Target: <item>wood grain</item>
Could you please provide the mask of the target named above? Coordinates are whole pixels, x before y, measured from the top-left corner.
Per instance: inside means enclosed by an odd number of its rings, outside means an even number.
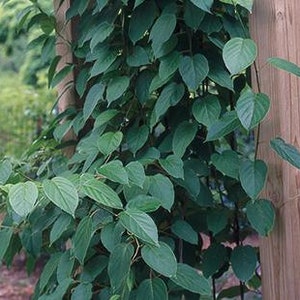
[[[296,300],[300,299],[300,204],[300,172],[286,162],[281,161],[271,149],[269,143],[271,139],[279,136],[300,149],[300,80],[295,76],[269,66],[266,62],[268,57],[281,57],[300,65],[300,0],[256,0],[251,18],[251,35],[258,45],[259,54],[257,59],[258,79],[262,92],[266,93],[271,98],[271,109],[269,115],[263,123],[260,132],[258,157],[267,161],[269,168],[268,178],[263,197],[271,199],[276,209],[277,216],[275,228],[270,237],[261,239],[260,244],[263,286],[263,300],[270,300]],[[253,69],[252,76],[253,85],[258,89],[256,74]]]

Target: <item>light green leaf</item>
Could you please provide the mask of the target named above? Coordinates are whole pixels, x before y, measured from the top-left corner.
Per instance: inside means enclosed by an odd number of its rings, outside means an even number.
[[[176,258],[173,252],[170,247],[166,244],[162,242],[159,242],[159,247],[152,246],[146,245],[142,247],[141,251],[141,255],[143,259],[149,267],[156,271],[164,276],[169,277],[175,276],[177,269],[177,263]]]
[[[119,214],[119,219],[121,223],[127,230],[146,243],[151,245],[158,246],[158,237],[157,228],[154,222],[150,216],[143,212],[138,210],[128,209]]]
[[[126,136],[127,140],[128,146],[132,153],[135,155],[138,150],[143,147],[146,142],[147,142],[149,134],[149,130],[147,126],[145,125],[140,126],[142,127],[132,127],[128,130],[127,137]]]
[[[163,280],[159,278],[155,278],[151,279],[146,279],[142,281],[137,290],[137,296],[136,300],[146,300],[144,299],[151,300],[168,300],[168,294],[167,287]]]
[[[83,177],[82,191],[85,195],[96,201],[96,202],[105,206],[112,207],[110,208],[122,209],[123,207],[122,203],[117,193],[104,183],[96,179],[89,179],[85,180]]]
[[[239,118],[244,128],[248,130],[252,129],[260,123],[266,115],[269,110],[270,105],[270,101],[267,95],[260,93],[256,94],[247,86],[242,92],[237,102],[236,106],[236,110]]]
[[[258,199],[260,200],[256,200],[253,202],[249,202],[246,207],[246,211],[247,217],[252,227],[262,236],[266,236],[270,233],[273,228],[275,220],[275,212],[274,208],[272,204],[269,200],[263,199]]]
[[[198,7],[202,10],[210,13],[210,11],[214,1],[212,0],[190,0],[194,5]]]
[[[236,111],[230,111],[221,116],[221,118],[210,126],[208,130],[206,141],[213,141],[225,136],[233,131],[238,128],[240,124]]]
[[[140,162],[134,161],[125,166],[126,171],[127,171],[130,184],[133,184],[138,186],[142,188],[146,178],[144,169],[143,165]]]
[[[172,147],[174,154],[178,156],[178,157],[182,157],[185,153],[187,148],[194,139],[196,135],[198,128],[197,124],[195,122],[193,123],[187,122],[189,121],[185,121],[181,123],[180,123],[176,129],[174,133],[173,139],[172,142]]]
[[[177,220],[176,222],[172,224],[171,229],[172,232],[181,239],[191,244],[197,245],[198,243],[198,235],[197,233],[192,227],[189,223],[183,220]]]
[[[279,138],[274,138],[276,139],[271,140],[270,144],[272,149],[283,159],[287,161],[292,165],[297,168],[300,169],[300,153],[298,149],[292,145],[285,142],[283,139]]]
[[[227,176],[237,179],[239,178],[239,173],[240,163],[238,155],[235,151],[229,150],[225,150],[220,154],[214,153],[211,157],[212,164],[222,173]]]
[[[119,147],[122,141],[123,137],[123,136],[122,132],[118,131],[116,132],[108,132],[100,136],[100,137],[97,142],[98,148],[101,153],[105,155],[109,155]]]
[[[113,160],[103,165],[99,168],[97,170],[98,173],[104,176],[110,180],[121,184],[128,184],[129,182],[127,173],[121,161],[119,160]]]
[[[75,256],[77,258],[81,265],[83,265],[84,261],[93,233],[93,225],[92,220],[90,216],[85,216],[80,222],[75,232],[74,236],[72,240],[72,249]]]
[[[93,85],[89,91],[87,95],[86,99],[84,103],[83,110],[83,117],[85,121],[90,117],[96,106],[100,99],[101,100],[103,98],[103,94],[105,89],[105,87],[102,83],[98,83],[94,85]]]
[[[20,216],[25,217],[30,213],[31,213],[38,197],[38,190],[36,186],[33,182],[27,181],[29,182],[22,183],[18,183],[10,187],[8,196],[9,198],[9,202],[13,210]]]
[[[145,195],[138,195],[128,201],[126,208],[139,210],[145,212],[151,212],[155,211],[161,206],[161,202],[156,198],[151,196]]]
[[[174,202],[174,196],[175,198],[174,192],[174,188],[172,182],[165,176],[161,174],[157,174],[155,175],[150,177],[150,182],[149,193],[153,196],[160,200],[161,202],[162,207],[170,211],[171,208]]]
[[[0,231],[0,241],[1,239],[0,248],[0,260],[1,262],[10,244],[10,241],[13,234],[13,228],[2,228]]]
[[[160,159],[159,162],[162,168],[170,175],[175,178],[184,178],[183,162],[178,156],[174,155],[169,155],[168,157],[164,159]]]
[[[226,43],[223,49],[223,59],[226,66],[232,75],[238,74],[243,71],[253,63],[256,58],[257,54],[257,47],[254,41],[250,39],[245,39],[236,37],[230,40]]]
[[[247,160],[242,163],[242,164],[239,171],[241,184],[243,188],[247,194],[251,199],[256,199],[259,194],[263,188],[267,177],[267,167],[265,163],[261,160],[251,161],[252,160]]]
[[[221,106],[219,101],[217,97],[212,95],[210,95],[200,99],[197,99],[194,103],[192,107],[192,111],[193,115],[198,122],[208,127],[215,123],[218,118],[219,118],[221,111]]]
[[[111,286],[114,293],[117,293],[121,291],[129,275],[131,262],[131,259],[134,253],[134,247],[130,244],[123,243],[116,246],[112,252],[109,259],[108,268],[108,273],[110,280]]]
[[[50,180],[43,180],[43,190],[47,198],[57,206],[66,212],[74,217],[74,214],[79,202],[78,194],[75,187],[72,182],[62,177],[55,177]]]
[[[12,165],[9,160],[4,160],[0,165],[0,185],[4,185],[7,181],[12,173]]]
[[[209,70],[208,62],[206,58],[204,56],[200,54],[195,54],[197,55],[191,57],[189,56],[185,56],[180,58],[179,71],[181,75],[183,80],[188,87],[189,89],[194,91],[197,90],[197,89],[208,74]]]
[[[257,263],[257,258],[256,253],[253,247],[246,245],[248,246],[239,246],[233,249],[230,260],[233,270],[235,274],[240,280],[244,282],[248,280],[252,277],[256,267]]]
[[[267,61],[273,66],[277,68],[285,71],[300,77],[300,67],[297,65],[287,60],[281,58],[275,57],[271,58],[270,57]]]
[[[228,252],[224,245],[220,244],[211,244],[205,251],[203,255],[203,260],[202,267],[203,275],[207,278],[215,274],[228,260]]]
[[[130,83],[130,81],[129,77],[125,76],[118,76],[113,78],[109,81],[108,86],[106,92],[106,98],[108,102],[108,106],[109,105],[114,101],[121,97],[127,89]]]
[[[202,295],[211,295],[211,287],[209,281],[195,269],[186,264],[180,263],[179,263],[177,267],[177,271],[175,276],[170,279],[176,284],[189,291]]]

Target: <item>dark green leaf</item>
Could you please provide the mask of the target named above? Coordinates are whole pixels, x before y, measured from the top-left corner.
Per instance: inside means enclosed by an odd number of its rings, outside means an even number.
[[[168,294],[167,287],[163,280],[159,278],[156,278],[152,279],[147,279],[141,282],[141,283],[138,288],[137,292],[137,296],[136,300],[146,300],[144,299],[151,300],[168,300]]]
[[[128,65],[132,67],[136,67],[143,66],[149,64],[149,58],[147,53],[145,49],[139,46],[135,46],[131,55],[127,57],[126,61]]]
[[[0,241],[1,239],[0,248],[0,260],[1,262],[9,246],[11,238],[13,234],[13,228],[2,228],[0,231]]]
[[[187,25],[191,28],[195,30],[198,29],[198,28],[202,21],[205,15],[205,12],[201,9],[193,4],[189,1],[186,1],[185,3],[184,16],[184,20]]]
[[[73,291],[71,296],[71,300],[77,300],[88,299],[92,299],[92,295],[93,295],[92,289],[93,287],[91,283],[89,283],[83,282],[85,283],[81,283],[78,285],[76,287]]]
[[[123,136],[122,132],[118,131],[116,132],[108,132],[104,134],[99,138],[97,143],[99,151],[103,154],[105,155],[109,155],[119,147],[123,138]]]
[[[183,162],[178,156],[174,155],[169,155],[168,157],[164,159],[160,159],[159,162],[162,168],[170,175],[175,178],[184,178]]]
[[[121,161],[119,160],[114,160],[102,165],[99,169],[98,167],[97,172],[110,180],[121,184],[128,184],[129,182],[127,173]]]
[[[147,142],[149,134],[149,130],[147,126],[145,125],[140,126],[142,127],[133,127],[128,130],[127,136],[127,140],[128,146],[132,153],[135,155],[138,150],[143,147],[146,142]]]
[[[71,216],[63,213],[63,214],[60,215],[53,225],[50,232],[50,245],[52,244],[61,237],[62,234],[66,231],[70,224],[72,220]]]
[[[285,71],[300,77],[300,67],[297,65],[287,60],[281,58],[275,57],[271,58],[270,57],[267,61],[273,66],[277,68]]]
[[[93,227],[92,220],[90,216],[85,216],[80,222],[75,232],[75,234],[72,240],[73,242],[73,247],[72,249],[75,256],[77,258],[81,265],[83,265],[84,261],[93,233]]]
[[[101,233],[101,241],[106,249],[110,252],[112,252],[117,245],[121,243],[121,238],[125,230],[123,226],[119,223],[108,223],[102,228]]]
[[[210,13],[211,8],[213,4],[213,0],[190,0],[193,4],[201,9],[201,10],[206,11]]]
[[[207,225],[209,230],[215,235],[217,234],[221,231],[227,226],[228,222],[228,217],[225,211],[219,211],[215,210],[213,211],[212,211],[207,214]]]
[[[142,164],[136,161],[132,161],[134,162],[130,162],[127,166],[126,164],[125,168],[128,174],[129,182],[131,184],[137,185],[138,186],[142,188],[146,177],[145,174],[145,172]]]
[[[197,89],[208,74],[209,70],[208,62],[206,58],[202,55],[200,54],[195,54],[197,55],[191,57],[187,56],[181,57],[179,67],[179,71],[183,79],[183,80],[188,87],[189,89],[194,91],[197,90]]]
[[[127,89],[129,85],[130,81],[129,77],[125,76],[118,76],[113,78],[109,81],[108,86],[106,92],[106,98],[108,102],[108,106],[109,105],[114,101],[121,97]]]
[[[105,22],[100,23],[97,27],[95,31],[95,33],[92,38],[90,44],[91,51],[93,51],[93,50],[97,44],[104,42],[110,35],[113,32],[114,28],[113,24],[111,24],[105,21]]]
[[[145,212],[151,212],[155,211],[161,206],[161,202],[156,198],[151,196],[145,195],[139,195],[129,200],[126,206],[126,208],[134,209],[139,210]]]
[[[192,227],[189,223],[183,220],[177,220],[171,227],[172,232],[176,235],[181,239],[189,243],[196,245],[198,244],[198,234]]]
[[[247,217],[252,227],[262,236],[266,236],[270,233],[273,228],[275,220],[275,212],[274,208],[272,204],[269,200],[261,199],[260,199],[253,202],[249,202],[246,207],[246,211]]]
[[[62,282],[65,278],[70,278],[71,276],[74,265],[75,259],[74,261],[74,257],[71,256],[70,251],[71,250],[67,250],[61,255],[57,268],[57,280],[58,282]]]
[[[240,280],[245,282],[251,278],[255,270],[257,263],[257,258],[256,253],[253,247],[246,245],[248,246],[239,246],[237,247],[232,251],[230,260],[233,270],[235,274]]]

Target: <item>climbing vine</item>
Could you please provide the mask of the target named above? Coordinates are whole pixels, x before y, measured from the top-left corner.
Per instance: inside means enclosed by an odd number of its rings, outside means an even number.
[[[173,1],[136,0],[88,1],[74,0],[66,14],[66,19],[74,24],[76,35],[72,44],[74,63],[54,74],[59,57],[55,57],[49,69],[50,84],[55,87],[69,71],[76,73],[76,80],[71,84],[78,96],[77,107],[62,113],[27,153],[35,159],[30,171],[23,166],[12,167],[9,161],[3,161],[0,170],[0,180],[6,214],[0,233],[0,258],[10,265],[14,255],[22,248],[27,252],[29,270],[41,255],[48,258],[35,290],[34,299],[150,299],[220,299],[243,294],[260,286],[258,249],[244,243],[245,237],[256,232],[262,236],[267,236],[273,227],[275,214],[270,200],[258,198],[268,175],[265,162],[255,159],[252,132],[266,115],[270,105],[268,97],[251,89],[248,68],[254,63],[257,53],[256,44],[248,37],[247,20],[253,1],[237,0]],[[43,54],[53,41],[56,27],[53,16],[44,12],[36,0],[31,5],[21,22],[40,26],[43,32],[37,41],[43,43]],[[69,161],[58,154],[64,145],[63,138],[71,128],[78,137],[75,153]],[[232,271],[241,283],[236,287],[220,290],[216,282]],[[45,159],[36,159],[36,151],[43,151]]]

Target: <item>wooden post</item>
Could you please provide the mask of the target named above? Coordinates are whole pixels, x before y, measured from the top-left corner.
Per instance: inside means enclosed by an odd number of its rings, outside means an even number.
[[[70,6],[71,0],[53,0],[56,22],[57,37],[56,40],[56,54],[61,57],[57,67],[57,71],[62,69],[69,64],[73,64],[73,54],[71,50],[71,43],[73,39],[72,25],[72,21],[66,22],[66,12]],[[59,84],[57,88],[58,94],[58,109],[60,113],[71,107],[76,107],[76,93],[74,88],[74,84],[75,78],[74,72],[72,72],[62,80]],[[64,141],[75,141],[76,139],[75,133],[71,130],[64,136]],[[71,157],[73,154],[76,146],[71,146],[64,149],[64,153],[67,157]]]
[[[271,67],[266,62],[268,57],[279,57],[287,59],[300,65],[300,20],[299,16],[300,6],[300,0],[256,0],[254,5],[254,9],[251,18],[251,36],[257,43],[259,52],[257,62],[258,84],[254,70],[252,80],[257,89],[259,85],[261,91],[269,95],[271,100],[271,109],[267,118],[262,124],[259,137],[259,146],[258,157],[268,162],[269,172],[266,188],[263,196],[273,201],[277,214],[275,229],[268,238],[261,239],[260,249],[261,253],[263,300],[300,300],[300,171],[279,159],[270,148],[269,141],[277,135],[300,149],[300,81],[297,77]]]

